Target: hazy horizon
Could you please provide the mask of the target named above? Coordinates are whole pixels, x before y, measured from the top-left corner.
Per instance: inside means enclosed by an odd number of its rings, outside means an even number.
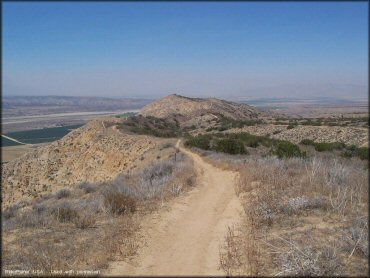
[[[326,3],[318,2],[280,3],[226,2],[192,3],[175,2],[139,3],[126,2],[116,3],[36,3],[4,2],[3,9],[3,96],[36,95],[117,97],[158,98],[174,93],[191,97],[214,97],[229,99],[285,97],[296,98],[334,97],[339,98],[368,98],[368,3]]]

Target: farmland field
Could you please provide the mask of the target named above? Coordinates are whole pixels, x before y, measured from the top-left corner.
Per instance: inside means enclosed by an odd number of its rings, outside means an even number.
[[[67,126],[57,127],[32,130],[15,132],[11,132],[6,134],[5,135],[18,140],[21,142],[31,144],[36,144],[55,141],[61,138],[67,134],[72,130],[80,127],[83,125],[69,125]],[[1,139],[1,143],[3,147],[8,146],[15,146],[19,144],[3,137]]]

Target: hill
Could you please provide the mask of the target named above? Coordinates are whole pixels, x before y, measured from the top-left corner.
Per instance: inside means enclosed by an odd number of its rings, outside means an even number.
[[[121,119],[107,117],[100,120],[93,120],[82,127],[74,130],[61,139],[46,146],[41,146],[2,166],[2,185],[4,205],[7,206],[21,199],[33,199],[53,192],[64,187],[72,187],[84,182],[102,182],[111,180],[121,173],[128,173],[136,168],[140,168],[149,163],[159,155],[159,149],[166,141],[158,138],[141,135],[132,135],[119,132],[115,127],[115,123],[120,122]],[[166,154],[166,150],[160,152],[162,157]]]
[[[204,124],[209,126],[210,122],[222,118],[227,118],[238,121],[256,120],[267,117],[271,117],[271,114],[260,110],[245,104],[231,102],[214,98],[191,98],[182,96],[175,94],[173,94],[147,105],[140,110],[140,115],[144,116],[148,116],[165,119],[174,118],[180,122],[180,125],[186,126],[193,125],[199,125]]]

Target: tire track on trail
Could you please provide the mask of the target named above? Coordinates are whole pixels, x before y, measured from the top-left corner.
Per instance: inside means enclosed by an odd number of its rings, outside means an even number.
[[[142,223],[141,231],[146,241],[145,246],[138,251],[138,255],[130,261],[117,261],[111,262],[107,271],[104,275],[226,275],[219,268],[219,247],[227,233],[227,227],[239,221],[243,209],[239,200],[234,191],[234,184],[238,176],[237,172],[220,169],[206,162],[197,154],[181,146],[179,140],[176,145],[178,149],[193,159],[195,168],[197,172],[197,186],[186,194],[172,200],[163,208],[147,216]]]

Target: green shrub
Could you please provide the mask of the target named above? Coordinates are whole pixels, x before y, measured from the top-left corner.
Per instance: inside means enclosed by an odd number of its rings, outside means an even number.
[[[300,123],[303,125],[317,126],[321,126],[322,124],[323,123],[319,120],[314,121],[310,119],[308,119]]]
[[[356,153],[356,154],[360,159],[365,160],[365,159],[368,160],[369,158],[369,148],[367,147],[360,147],[362,148],[357,148]]]
[[[341,153],[341,156],[346,158],[350,158],[354,156],[354,152],[351,151],[347,149],[345,150]]]
[[[262,145],[266,147],[270,147],[274,145],[281,140],[270,138],[266,135],[267,136],[259,136],[250,134],[246,132],[240,132],[242,133],[238,133],[228,134],[229,138],[237,139],[242,141],[246,146],[255,148],[259,146],[260,145]]]
[[[315,150],[319,152],[327,151],[331,151],[343,149],[346,147],[344,143],[338,142],[329,143],[327,142],[323,142],[319,143],[309,139],[304,139],[299,143],[305,145],[310,145],[314,146]],[[349,155],[348,151],[346,155]]]
[[[246,146],[254,148],[258,147],[260,143],[263,139],[262,137],[253,135],[245,132],[241,132],[243,133],[238,133],[228,134],[228,138],[239,140],[243,142]]]
[[[307,145],[313,145],[316,143],[312,140],[308,139],[303,139],[300,143],[300,144]]]
[[[287,129],[292,129],[296,127],[297,126],[293,124],[289,124],[287,127]]]
[[[280,121],[276,121],[272,124],[277,125],[285,125],[288,123]]]
[[[136,116],[132,116],[128,118],[122,123],[118,127],[120,130],[125,128],[130,132],[138,134],[149,135],[157,137],[167,137],[165,138],[173,137],[177,137],[181,135],[185,135],[185,131],[180,130],[179,124],[177,119],[163,119],[150,116],[145,117],[140,115]]]
[[[276,155],[280,158],[284,158],[284,157],[288,158],[293,157],[305,157],[306,155],[306,153],[301,151],[299,147],[297,145],[287,141],[280,141],[282,142],[278,142],[272,149],[272,154]]]
[[[224,138],[226,139],[221,139],[216,142],[214,149],[215,150],[218,152],[222,152],[232,154],[245,154],[247,153],[244,146],[243,142],[240,141],[240,140],[228,138]]]
[[[226,126],[221,126],[216,129],[219,131],[224,131],[228,129]]]
[[[218,114],[218,121],[224,129],[225,130],[229,128],[241,128],[244,126],[252,126],[258,124],[262,122],[261,120],[252,120],[254,119],[248,120],[236,120],[225,116],[221,114]]]
[[[333,151],[337,149],[343,149],[345,146],[345,144],[338,142],[331,143],[323,142],[321,143],[314,143],[314,147],[316,151],[320,152],[327,151]]]
[[[211,137],[206,135],[198,135],[198,136],[190,138],[185,142],[185,146],[192,147],[196,147],[205,150],[209,150],[210,148]]]
[[[366,147],[357,148],[356,146],[352,145],[347,147],[346,148],[341,154],[342,158],[343,157],[349,158],[357,156],[358,157],[362,160],[368,160],[369,158],[369,149]]]

